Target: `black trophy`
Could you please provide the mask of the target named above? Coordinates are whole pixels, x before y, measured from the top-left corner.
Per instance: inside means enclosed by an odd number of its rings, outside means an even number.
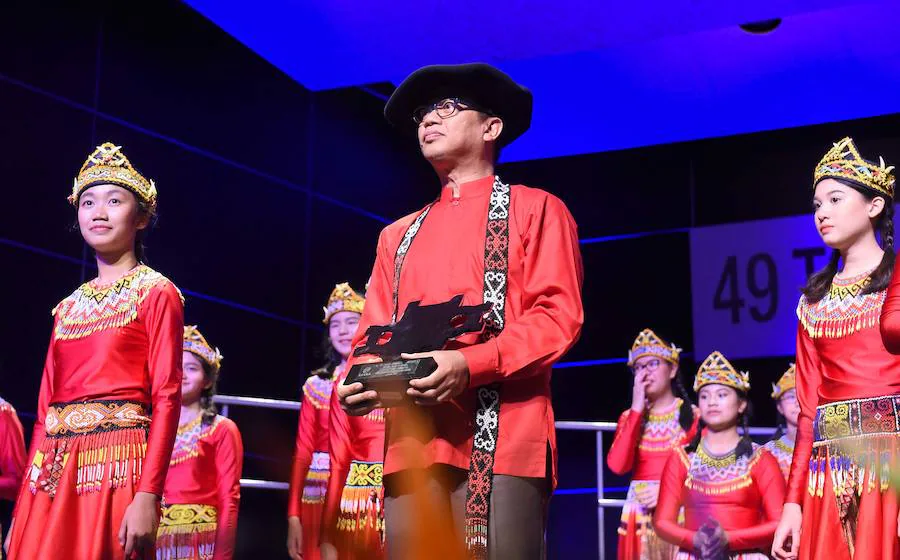
[[[381,403],[386,406],[395,406],[407,400],[406,392],[410,380],[426,377],[436,369],[437,365],[433,358],[400,359],[402,353],[417,353],[442,350],[448,341],[466,333],[481,332],[484,325],[484,317],[491,308],[490,302],[474,306],[460,306],[463,295],[458,295],[447,302],[422,306],[418,300],[409,304],[401,320],[394,324],[382,326],[374,325],[367,328],[365,344],[354,351],[354,356],[373,355],[381,357],[381,362],[355,365],[350,369],[344,384],[362,383],[365,390],[375,390],[379,395]]]

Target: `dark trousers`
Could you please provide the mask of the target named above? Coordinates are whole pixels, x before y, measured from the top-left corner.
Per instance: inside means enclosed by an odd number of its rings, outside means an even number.
[[[423,557],[440,558],[440,550],[427,556],[410,544],[416,537],[412,534],[423,514],[420,508],[424,502],[441,519],[453,519],[452,531],[459,544],[464,543],[465,527],[465,504],[467,489],[467,471],[444,465],[436,465],[423,471],[417,471],[414,477],[405,472],[386,476],[384,480],[385,494],[385,522],[387,553],[388,560],[418,560]],[[504,475],[494,475],[490,506],[488,548],[490,560],[542,560],[546,557],[545,542],[545,527],[551,487],[548,478],[529,478]]]

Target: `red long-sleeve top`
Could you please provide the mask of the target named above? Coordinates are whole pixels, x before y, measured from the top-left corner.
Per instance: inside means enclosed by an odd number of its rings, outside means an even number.
[[[178,432],[169,467],[164,494],[166,505],[195,504],[214,506],[217,511],[214,560],[229,560],[233,558],[240,500],[240,481],[243,459],[242,439],[238,428],[232,420],[217,415],[211,423],[203,424],[200,417],[178,428]]]
[[[338,543],[335,533],[340,512],[341,498],[352,461],[371,462],[384,462],[385,433],[384,410],[375,410],[364,416],[349,416],[340,406],[337,391],[331,393],[329,424],[329,438],[330,470],[322,523],[322,542]],[[342,383],[349,368],[337,378],[336,383]]]
[[[632,480],[660,480],[667,459],[672,449],[685,445],[695,436],[699,418],[695,408],[692,427],[686,433],[679,422],[680,407],[683,401],[677,398],[670,408],[660,413],[645,414],[629,409],[622,413],[618,421],[615,437],[607,455],[607,463],[611,471],[621,476],[633,470]]]
[[[418,409],[435,429],[432,437],[406,436],[402,431],[417,423],[404,408],[392,409],[385,465],[385,474],[437,463],[468,469],[473,442],[477,387],[502,381],[499,434],[494,463],[494,473],[527,477],[546,477],[548,443],[555,463],[556,441],[550,393],[551,366],[577,341],[583,321],[581,290],[583,272],[576,224],[562,201],[544,191],[513,184],[509,222],[508,273],[505,328],[498,337],[483,341],[476,335],[464,335],[447,346],[462,351],[470,373],[470,387],[451,402]],[[478,305],[484,302],[484,262],[488,204],[494,176],[459,185],[459,196],[454,196],[451,188],[444,188],[421,226],[405,258],[399,282],[398,311],[401,315],[411,301],[421,301],[422,305],[442,303],[462,293],[464,305]],[[420,212],[413,213],[386,227],[380,235],[365,308],[353,345],[359,347],[369,326],[390,324],[392,318],[395,256],[404,234]],[[369,357],[351,358],[348,367]]]
[[[78,290],[56,306],[54,328],[45,362],[29,456],[31,461],[44,439],[46,414],[51,403],[97,400],[125,400],[139,402],[152,409],[152,418],[138,491],[162,495],[180,413],[182,368],[183,304],[179,291],[168,279],[144,265],[140,265],[112,284],[104,286],[91,282],[82,287],[93,292],[112,290],[94,306],[85,306],[85,298],[77,296]],[[82,322],[80,329],[90,328],[92,332],[72,333],[78,329],[65,327],[70,320]]]
[[[710,460],[703,452],[687,454],[681,447],[671,453],[664,468],[654,520],[654,525],[660,537],[686,551],[696,552],[692,541],[696,533],[712,516],[727,533],[729,552],[761,550],[768,551],[781,515],[785,489],[785,483],[776,459],[761,447],[756,446],[752,457],[739,460]],[[685,524],[681,527],[676,518],[684,506]]]
[[[0,398],[0,499],[15,501],[24,472],[26,460],[23,428],[12,405]]]
[[[288,517],[301,515],[302,499],[305,481],[314,452],[329,452],[329,419],[331,407],[331,395],[334,385],[335,376],[324,378],[318,375],[311,375],[304,384],[292,468],[288,504]]]
[[[800,411],[797,433],[786,499],[788,503],[802,504],[807,487],[808,468],[814,437],[813,426],[817,406],[837,401],[900,394],[900,356],[891,354],[888,350],[900,351],[900,289],[896,272],[888,291],[864,295],[845,294],[840,308],[849,310],[837,319],[829,318],[830,324],[822,320],[814,322],[809,318],[817,316],[816,308],[828,305],[830,296],[818,304],[809,305],[802,297],[798,309],[801,319],[797,338],[796,389]],[[851,333],[836,337],[834,332],[822,331],[821,322],[829,326],[839,320],[848,325],[860,325],[859,330],[849,329]],[[836,279],[835,284],[842,287],[850,284]]]

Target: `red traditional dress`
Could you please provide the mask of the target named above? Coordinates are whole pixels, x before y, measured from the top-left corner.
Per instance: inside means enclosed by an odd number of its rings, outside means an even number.
[[[728,537],[728,560],[767,560],[774,533],[781,515],[785,484],[776,460],[766,451],[754,443],[752,456],[737,458],[734,451],[724,456],[716,456],[706,451],[701,442],[696,452],[686,453],[681,447],[670,455],[663,473],[658,503],[654,519],[657,532],[661,537],[679,547],[678,560],[697,560],[700,552],[694,550],[694,534],[712,517],[722,526]],[[685,519],[684,526],[679,525],[677,517],[683,506]]]
[[[19,490],[26,461],[23,430],[22,426],[12,405],[0,398],[0,499],[14,501]]]
[[[336,376],[332,375],[325,377],[314,373],[304,382],[302,403],[300,410],[288,501],[288,517],[296,516],[300,519],[303,531],[303,560],[317,560],[319,556],[319,542],[323,512],[330,471],[329,438],[329,426],[331,406],[331,396]]]
[[[322,523],[322,541],[336,545],[341,560],[364,559],[376,560],[384,557],[383,462],[385,438],[384,409],[377,409],[364,416],[348,416],[341,407],[336,390],[331,393],[329,441],[330,459],[330,472]],[[335,383],[341,383],[346,375],[342,374]]]
[[[619,419],[614,439],[607,456],[607,463],[611,471],[620,475],[633,472],[621,517],[617,555],[620,560],[655,560],[672,559],[676,548],[657,537],[652,525],[653,510],[646,507],[638,500],[638,493],[649,490],[658,494],[660,477],[667,459],[672,449],[686,445],[696,434],[698,418],[695,413],[691,429],[686,433],[679,420],[683,400],[677,397],[670,407],[663,411],[642,413],[629,409],[622,413]],[[678,365],[681,350],[674,345],[666,344],[651,329],[646,329],[638,335],[629,353],[627,365],[631,366],[640,358],[650,356]]]
[[[871,281],[868,274],[855,278],[835,278],[828,294],[819,302],[811,303],[801,296],[797,311],[800,322],[798,330],[796,388],[801,412],[786,501],[801,505],[803,517],[799,550],[800,560],[826,558],[833,560],[884,560],[900,558],[900,541],[897,536],[898,508],[896,490],[891,488],[890,469],[896,469],[900,447],[900,357],[887,351],[899,352],[898,337],[900,333],[900,277],[895,270],[890,290],[867,294],[862,293]],[[816,168],[816,180],[832,177],[855,181],[888,198],[890,205],[893,194],[893,175],[884,166],[863,160],[848,137],[833,146]]]
[[[630,409],[624,412],[618,421],[615,438],[607,457],[607,462],[611,470],[618,474],[633,472],[621,518],[619,530],[618,558],[622,560],[629,559],[656,559],[671,558],[675,555],[671,545],[658,539],[652,526],[653,510],[645,507],[638,501],[638,491],[649,489],[658,492],[663,468],[672,450],[686,445],[694,436],[697,426],[697,417],[689,433],[685,432],[678,420],[682,401],[677,399],[668,409],[657,413],[642,414]]]
[[[404,408],[392,409],[385,464],[386,474],[443,463],[469,472],[467,515],[478,509],[471,502],[486,503],[492,481],[488,473],[556,480],[556,441],[550,391],[551,366],[572,346],[579,336],[583,318],[581,299],[582,268],[576,224],[562,201],[546,192],[519,185],[506,185],[493,175],[459,185],[458,196],[448,187],[433,204],[390,225],[381,232],[363,316],[353,346],[359,347],[369,326],[391,324],[415,300],[424,305],[443,303],[462,294],[462,305],[494,304],[491,324],[503,331],[486,339],[476,334],[464,335],[449,344],[447,349],[458,349],[467,361],[471,386],[451,402],[420,408],[412,414]],[[492,453],[492,469],[470,469],[476,430],[475,409],[484,417],[496,417],[500,423],[483,423],[478,431],[481,464],[486,464]],[[487,519],[478,519],[466,528],[469,548],[484,551],[487,537]],[[410,437],[403,432],[418,422],[416,413],[425,414],[434,433],[423,437]],[[479,477],[473,487],[472,475]]]
[[[165,503],[156,545],[156,560],[231,560],[234,556],[240,498],[240,482],[243,454],[241,436],[235,422],[218,414],[209,422],[201,415],[191,421],[179,426],[169,468],[164,495]]]
[[[697,560],[702,552],[694,548],[694,538],[698,530],[711,519],[716,521],[726,533],[728,560],[766,560],[781,513],[784,499],[785,483],[774,457],[755,443],[743,440],[728,453],[718,456],[708,452],[702,439],[694,452],[679,448],[669,456],[663,471],[657,508],[653,520],[660,537],[680,548],[676,560]],[[750,391],[749,373],[737,371],[721,353],[715,351],[703,361],[695,378],[694,391],[698,393],[706,385],[730,387],[745,397]],[[678,522],[678,513],[684,507],[684,525]],[[747,452],[737,453],[747,444]]]
[[[795,441],[785,433],[778,438],[766,442],[763,447],[775,457],[786,480],[788,479],[795,445]],[[773,383],[773,389],[772,398],[777,402],[789,391],[794,390],[796,386],[796,369],[795,364],[791,364],[789,368],[782,376],[777,383]]]
[[[171,282],[147,266],[139,265],[119,279],[105,286],[94,280],[83,285],[54,309],[55,320],[44,370],[30,452],[30,470],[20,492],[14,516],[9,554],[11,560],[50,559],[64,553],[69,560],[124,559],[117,536],[125,510],[138,491],[162,495],[179,416],[180,402],[183,308],[180,294]]]
[[[335,370],[330,376],[320,369],[312,374],[304,384],[290,484],[288,504],[288,517],[296,517],[300,519],[303,532],[303,560],[319,560],[319,541],[322,530],[322,518],[330,471],[330,458],[329,451],[331,396],[335,381],[341,372]],[[323,323],[328,325],[335,314],[345,312],[362,314],[366,301],[345,282],[336,285],[323,309],[324,313]]]
[[[209,414],[204,412],[194,419],[179,426],[166,481],[163,513],[157,536],[156,547],[156,560],[230,560],[234,555],[240,497],[240,481],[243,458],[243,449],[240,433],[234,422],[222,416]],[[213,383],[218,376],[223,356],[207,342],[195,325],[184,326],[183,350],[192,353],[205,363],[205,375],[211,375]]]

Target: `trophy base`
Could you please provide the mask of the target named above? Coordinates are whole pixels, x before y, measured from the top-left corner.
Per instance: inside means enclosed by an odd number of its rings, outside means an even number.
[[[349,372],[344,382],[345,386],[358,382],[363,384],[364,390],[373,390],[378,393],[382,404],[386,407],[398,406],[410,402],[406,392],[409,387],[409,380],[422,378],[431,374],[437,367],[435,360],[431,357],[354,365]]]

